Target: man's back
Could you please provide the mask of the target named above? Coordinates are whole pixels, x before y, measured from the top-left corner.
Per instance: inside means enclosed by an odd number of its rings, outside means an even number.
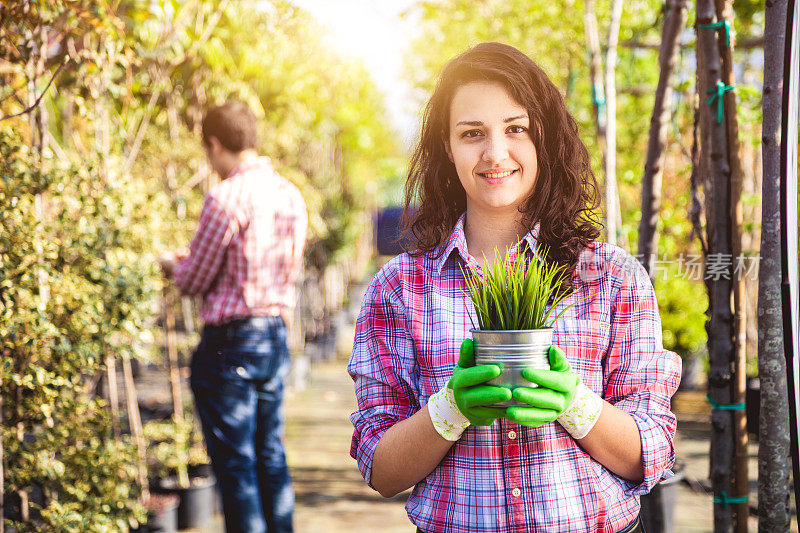
[[[206,324],[220,324],[243,317],[276,315],[295,304],[294,284],[299,273],[307,229],[307,216],[305,204],[298,189],[274,170],[268,158],[261,157],[242,163],[232,170],[227,178],[211,189],[206,198],[196,235],[192,242],[190,256],[175,268],[175,281],[185,294],[203,294],[203,318]]]

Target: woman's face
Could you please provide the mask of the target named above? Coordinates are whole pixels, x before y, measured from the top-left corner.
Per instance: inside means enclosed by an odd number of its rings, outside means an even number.
[[[456,89],[450,105],[450,132],[446,144],[447,152],[456,169],[460,181],[466,192],[468,210],[485,210],[496,212],[515,210],[529,196],[538,175],[537,153],[533,142],[529,136],[530,120],[526,109],[517,103],[500,83],[477,81],[468,83]]]

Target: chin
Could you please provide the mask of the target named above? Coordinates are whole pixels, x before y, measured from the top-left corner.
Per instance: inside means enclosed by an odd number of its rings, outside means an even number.
[[[482,203],[489,209],[494,209],[504,211],[514,208],[515,209],[519,206],[521,202],[515,198],[514,199],[504,198],[485,198]]]

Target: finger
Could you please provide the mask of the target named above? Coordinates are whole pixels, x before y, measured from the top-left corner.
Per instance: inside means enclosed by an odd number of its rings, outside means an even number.
[[[537,427],[555,420],[559,414],[555,411],[546,409],[540,409],[532,407],[524,407],[512,406],[507,408],[505,418],[512,422],[531,427]]]
[[[455,372],[449,383],[452,389],[474,386],[498,377],[502,373],[502,369],[497,365],[481,365],[468,368],[463,368]]]
[[[570,372],[560,372],[548,370],[529,368],[524,368],[522,372],[523,377],[529,381],[541,386],[563,392],[571,392],[577,384],[578,378],[577,374]]]
[[[474,366],[474,358],[473,339],[464,339],[460,346],[459,355],[458,365],[462,367],[462,368],[466,368]]]
[[[479,386],[469,388],[459,392],[459,400],[465,407],[470,408],[477,406],[484,406],[504,402],[512,399],[512,393],[508,388],[495,386]]]
[[[565,393],[559,392],[551,389],[541,388],[518,387],[512,391],[513,398],[534,407],[538,408],[554,410],[560,413],[566,409],[567,405],[567,397]]]
[[[470,415],[467,417],[471,424],[477,426],[491,426],[497,418],[501,418],[502,415],[482,417]]]
[[[556,345],[551,345],[549,349],[548,356],[551,370],[562,372],[570,371],[570,366],[565,353],[561,348]]]
[[[470,409],[470,413],[478,417],[486,419],[494,419],[503,417],[506,411],[506,408],[492,407],[478,406]]]

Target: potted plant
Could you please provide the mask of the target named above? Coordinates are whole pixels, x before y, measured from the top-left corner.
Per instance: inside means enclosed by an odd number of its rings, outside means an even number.
[[[178,527],[178,508],[180,499],[176,494],[160,493],[150,493],[145,505],[147,512],[147,522],[132,530],[134,533],[173,533],[177,531]]]
[[[528,367],[549,369],[548,350],[552,343],[553,325],[560,316],[575,303],[571,304],[554,316],[555,309],[569,294],[558,294],[558,290],[567,277],[565,267],[546,263],[547,247],[541,245],[529,263],[525,259],[526,245],[514,260],[508,253],[504,259],[496,249],[494,265],[481,274],[471,265],[466,273],[462,270],[467,286],[469,295],[476,312],[479,328],[472,328],[476,364],[500,364],[504,372],[488,383],[514,388],[519,386],[538,387],[522,376],[521,370]],[[522,405],[514,399],[497,406]]]
[[[150,421],[145,426],[145,435],[152,444],[149,449],[151,455],[150,470],[155,476],[151,483],[152,491],[157,494],[177,494],[180,498],[177,512],[179,529],[202,527],[207,526],[216,509],[215,490],[216,481],[207,468],[201,468],[200,465],[207,465],[209,461],[200,439],[193,430],[192,418],[186,418],[181,425],[173,421]]]

